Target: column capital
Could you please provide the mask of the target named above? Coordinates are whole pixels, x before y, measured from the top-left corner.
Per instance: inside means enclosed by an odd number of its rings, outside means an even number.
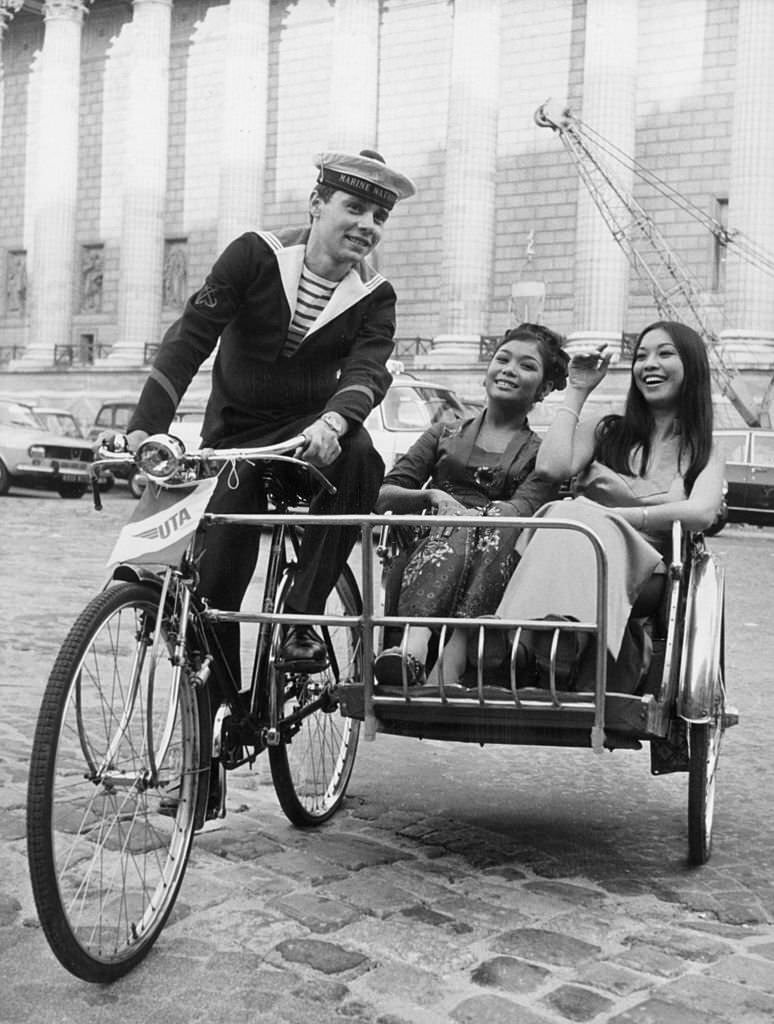
[[[66,20],[79,21],[86,12],[93,0],[45,0],[44,12],[44,18],[46,21],[53,20]]]

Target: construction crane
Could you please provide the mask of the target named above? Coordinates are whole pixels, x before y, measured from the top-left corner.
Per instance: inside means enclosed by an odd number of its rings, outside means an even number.
[[[731,230],[689,201],[686,197],[585,124],[567,108],[559,121],[550,118],[543,103],[534,114],[536,125],[549,128],[557,134],[612,235],[639,279],[646,284],[661,318],[692,323],[706,343],[713,377],[719,390],[734,406],[749,426],[770,426],[768,406],[774,384],[773,378],[758,409],[755,408],[731,356],[710,324],[696,280],[667,242],[653,219],[612,172],[616,162],[674,203],[709,230],[728,251],[733,250],[739,258],[774,276],[774,258],[740,232]]]

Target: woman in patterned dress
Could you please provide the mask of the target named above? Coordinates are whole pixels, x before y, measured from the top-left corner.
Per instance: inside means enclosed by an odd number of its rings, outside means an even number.
[[[397,603],[398,616],[471,617],[493,613],[518,560],[514,547],[519,530],[492,528],[484,516],[529,516],[557,493],[557,485],[534,469],[540,440],[527,423],[527,413],[552,390],[565,388],[568,361],[561,336],[543,326],[525,323],[507,332],[496,347],[485,373],[486,409],[478,416],[456,423],[437,423],[427,430],[386,476],[377,501],[376,511],[415,514],[425,511],[446,515],[482,515],[480,528],[428,527],[412,538],[411,552],[402,574]],[[411,627],[406,647],[406,668],[411,685],[424,683],[426,676],[430,629]],[[401,647],[390,647],[377,657],[374,668],[378,683],[401,685],[404,659]],[[444,652],[444,678],[454,683],[465,668],[466,640],[464,631],[455,630]]]

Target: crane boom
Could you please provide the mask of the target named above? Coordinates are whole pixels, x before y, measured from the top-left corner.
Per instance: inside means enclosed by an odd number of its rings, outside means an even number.
[[[691,321],[705,342],[713,377],[720,392],[729,399],[749,426],[769,425],[768,409],[755,409],[731,356],[712,327],[700,296],[700,289],[687,268],[669,245],[653,219],[625,186],[614,176],[610,165],[614,159],[628,167],[637,169],[648,183],[660,186],[661,190],[685,209],[691,206],[684,197],[608,143],[604,150],[608,160],[600,159],[600,137],[566,109],[558,122],[549,117],[543,103],[535,113],[535,122],[542,127],[548,127],[557,134],[611,234],[637,276],[647,287],[660,316],[667,320]],[[696,214],[724,245],[737,247],[741,256],[774,273],[774,260],[743,238],[697,210]]]

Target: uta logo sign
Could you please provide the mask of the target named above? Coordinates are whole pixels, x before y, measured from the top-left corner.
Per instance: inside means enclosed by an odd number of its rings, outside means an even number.
[[[164,522],[149,530],[139,532],[137,536],[147,539],[166,539],[183,528],[185,524],[191,521],[192,517],[187,508],[181,508],[178,512],[174,514]]]
[[[178,565],[189,541],[204,513],[218,478],[212,477],[196,484],[194,488],[181,496],[179,491],[153,487],[147,488],[137,509],[138,517],[125,525],[121,531],[108,563],[111,568],[121,563]]]

